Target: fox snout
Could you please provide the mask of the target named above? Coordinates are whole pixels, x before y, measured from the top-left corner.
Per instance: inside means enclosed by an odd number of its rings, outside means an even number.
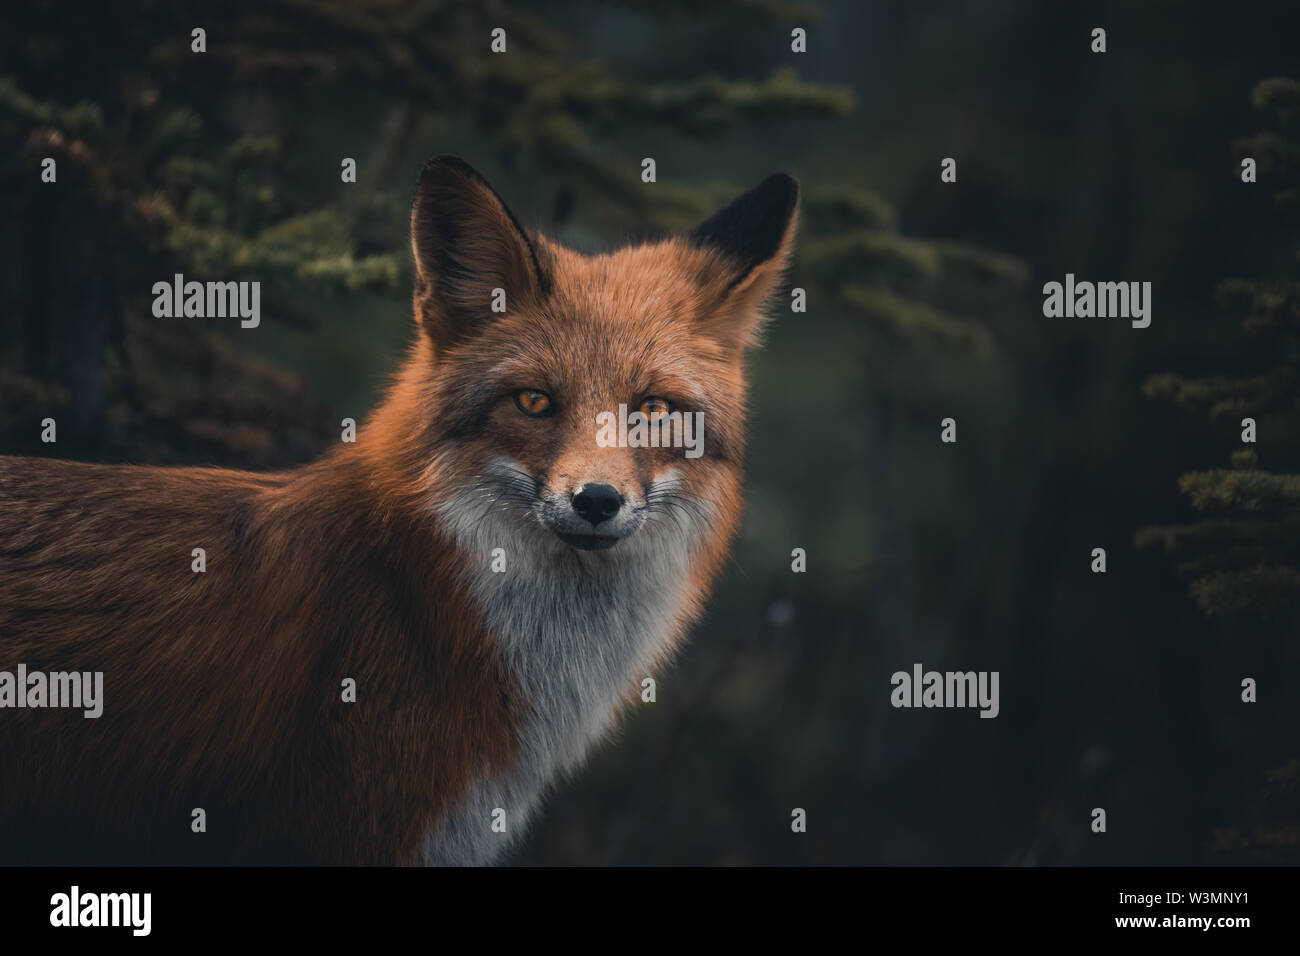
[[[712,506],[684,483],[679,469],[671,468],[647,475],[592,465],[536,475],[509,456],[492,456],[467,488],[485,508],[513,516],[522,530],[531,526],[561,549],[591,551],[608,550],[636,535],[648,535],[647,525],[661,525],[674,534],[708,533],[717,517]]]
[[[540,516],[543,524],[565,543],[580,550],[604,550],[635,534],[643,525],[645,505],[630,500],[613,485],[597,481],[583,483],[571,493],[559,492],[544,497],[541,502]]]
[[[596,526],[614,517],[621,509],[625,503],[622,495],[613,487],[607,484],[593,484],[584,485],[572,498],[573,509],[580,517]]]

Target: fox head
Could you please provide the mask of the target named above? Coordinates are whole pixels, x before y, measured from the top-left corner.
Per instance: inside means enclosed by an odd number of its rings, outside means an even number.
[[[649,523],[728,538],[737,524],[746,409],[745,352],[758,341],[765,303],[778,286],[789,258],[796,228],[798,185],[789,175],[773,174],[687,234],[595,255],[580,254],[547,237],[527,232],[484,178],[458,157],[438,156],[423,168],[410,220],[415,268],[414,310],[421,333],[414,358],[418,390],[439,479],[452,477],[557,553],[627,550]]]

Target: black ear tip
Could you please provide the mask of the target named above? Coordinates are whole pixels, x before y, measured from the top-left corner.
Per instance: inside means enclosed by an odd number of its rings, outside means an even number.
[[[785,172],[778,172],[767,177],[757,188],[773,198],[778,199],[784,198],[791,205],[797,201],[800,187],[798,181],[792,176]]]
[[[797,204],[799,192],[798,182],[789,174],[782,172],[769,176],[758,185],[740,196],[693,230],[687,238],[696,245],[712,247],[732,256],[750,267],[775,255],[786,235]]]
[[[460,157],[452,154],[438,154],[429,159],[422,168],[419,180],[420,184],[426,184],[449,175],[458,176],[476,181],[483,182],[483,177],[473,167]]]
[[[778,172],[767,177],[755,190],[759,195],[761,204],[769,210],[775,213],[783,220],[788,220],[797,205],[800,191],[798,181],[786,172]]]

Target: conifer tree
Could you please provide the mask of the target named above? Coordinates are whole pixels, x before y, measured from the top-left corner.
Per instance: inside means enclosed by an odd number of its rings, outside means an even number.
[[[1231,449],[1223,466],[1189,472],[1180,479],[1180,488],[1201,517],[1197,522],[1143,529],[1136,538],[1140,546],[1160,546],[1178,558],[1193,600],[1210,616],[1238,615],[1293,626],[1300,614],[1300,423],[1297,383],[1300,366],[1300,282],[1295,278],[1263,279],[1234,278],[1221,283],[1216,294],[1221,305],[1243,313],[1242,330],[1257,343],[1257,366],[1249,375],[1156,375],[1143,387],[1147,395],[1167,399],[1203,417],[1217,427]],[[1241,155],[1255,158],[1263,181],[1283,183],[1276,191],[1277,203],[1292,216],[1300,205],[1300,146],[1276,132],[1265,132],[1236,144]],[[1300,83],[1277,78],[1260,84],[1252,94],[1256,108],[1270,111],[1282,124],[1293,120],[1300,109]],[[1242,442],[1243,419],[1255,420],[1257,442]]]
[[[1240,313],[1253,364],[1248,374],[1188,376],[1164,373],[1147,380],[1145,393],[1166,399],[1206,420],[1225,441],[1224,464],[1187,472],[1178,483],[1198,517],[1190,522],[1142,529],[1135,537],[1138,547],[1158,547],[1177,559],[1179,574],[1186,579],[1191,598],[1206,615],[1223,622],[1224,634],[1262,649],[1276,648],[1293,659],[1296,628],[1300,618],[1300,375],[1300,282],[1292,271],[1287,277],[1227,279],[1218,286],[1217,297],[1222,306]],[[1272,128],[1234,144],[1239,159],[1254,158],[1260,183],[1272,190],[1281,213],[1293,221],[1300,208],[1300,147],[1294,134],[1300,114],[1300,82],[1277,77],[1258,84],[1252,95],[1253,106],[1269,115]],[[1299,762],[1293,756],[1267,773],[1248,821],[1216,831],[1212,844],[1222,850],[1242,852],[1252,859],[1293,860],[1300,841]],[[1256,442],[1243,442],[1247,418],[1255,422]]]

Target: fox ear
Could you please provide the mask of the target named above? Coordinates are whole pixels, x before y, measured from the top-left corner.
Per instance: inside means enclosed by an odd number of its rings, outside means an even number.
[[[707,291],[705,325],[722,340],[744,347],[755,343],[762,320],[762,308],[777,287],[790,260],[797,224],[798,182],[786,173],[777,173],[740,196],[689,233],[687,239],[693,245],[715,253],[701,278]]]
[[[547,281],[533,244],[504,202],[480,174],[457,156],[441,155],[429,160],[421,172],[411,216],[411,236],[416,272],[414,302],[417,319],[436,345],[446,347],[476,332],[500,310],[503,289],[505,308],[511,312],[537,302],[546,293]]]

